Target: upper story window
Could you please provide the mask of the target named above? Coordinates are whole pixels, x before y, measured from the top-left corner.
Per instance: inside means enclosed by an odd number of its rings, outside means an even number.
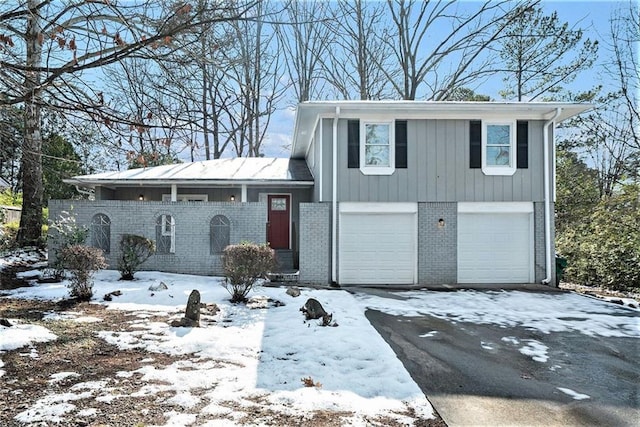
[[[173,216],[164,214],[157,217],[156,222],[156,254],[171,254],[175,253],[175,221]]]
[[[110,229],[111,221],[107,215],[99,213],[93,216],[91,224],[90,234],[91,238],[91,246],[102,249],[104,253],[110,253]]]
[[[394,129],[393,122],[375,122],[361,121],[360,138],[360,169],[364,174],[379,175],[388,175],[393,173],[395,168],[395,148],[393,142]]]
[[[517,169],[527,169],[529,154],[529,121],[482,121],[476,120],[469,123],[469,168],[482,168],[484,175],[513,175]]]
[[[363,174],[372,175],[388,175],[393,174],[394,170],[400,168],[407,168],[407,120],[399,120],[379,121],[375,120],[347,120],[347,168],[359,168]]]

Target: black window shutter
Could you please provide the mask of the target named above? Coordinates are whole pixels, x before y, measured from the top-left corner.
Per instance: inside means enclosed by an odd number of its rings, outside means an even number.
[[[516,152],[517,156],[517,168],[528,168],[528,121],[517,121],[516,142],[517,148]]]
[[[359,131],[359,120],[348,120],[348,168],[359,168],[360,164],[359,163],[360,144]]]
[[[482,128],[481,121],[471,121],[470,124],[470,164],[469,168],[481,168],[482,150],[482,141],[481,143]]]
[[[395,168],[407,168],[407,120],[395,120]]]

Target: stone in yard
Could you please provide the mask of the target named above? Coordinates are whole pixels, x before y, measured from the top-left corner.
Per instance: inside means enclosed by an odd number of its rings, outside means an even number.
[[[301,293],[299,288],[295,286],[294,286],[287,288],[286,294],[287,294],[293,297],[297,297],[300,296],[300,292]]]
[[[167,290],[168,289],[167,285],[163,282],[162,281],[157,285],[151,285],[148,289],[148,290],[156,292],[155,291]]]
[[[11,327],[12,325],[7,319],[1,318],[0,319],[0,325],[3,326],[7,327]]]
[[[201,301],[200,303],[201,296],[198,290],[193,290],[189,296],[186,307],[185,312],[185,316],[179,321],[172,321],[170,326],[177,327],[199,327]]]

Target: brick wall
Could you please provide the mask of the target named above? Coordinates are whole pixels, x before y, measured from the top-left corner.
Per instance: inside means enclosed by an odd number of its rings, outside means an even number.
[[[418,204],[418,282],[425,284],[452,284],[457,282],[457,202],[429,202]],[[444,219],[444,226],[439,225],[439,219]]]
[[[330,280],[330,250],[331,252],[330,239],[331,227],[330,223],[331,203],[300,203],[300,210],[300,281],[304,283],[324,284],[328,284]]]
[[[154,254],[142,265],[141,269],[191,274],[222,275],[220,255],[210,253],[210,221],[216,215],[225,215],[230,221],[230,244],[236,244],[246,240],[258,243],[265,243],[267,212],[265,203],[201,202],[151,202],[106,200],[96,201],[82,201],[52,200],[49,204],[50,221],[57,221],[62,211],[67,211],[76,218],[77,223],[89,226],[94,215],[99,214],[106,214],[111,221],[110,232],[110,253],[105,255],[111,269],[116,269],[119,255],[119,241],[122,234],[138,234],[156,241],[156,220],[161,214],[172,215],[175,220],[175,254]],[[50,263],[56,257],[50,247]]]

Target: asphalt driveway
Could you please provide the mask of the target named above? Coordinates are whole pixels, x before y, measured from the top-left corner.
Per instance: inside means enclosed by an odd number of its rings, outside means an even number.
[[[473,425],[608,426],[640,425],[640,312],[618,307],[612,304],[572,294],[510,292],[394,292],[363,290],[356,293],[370,309],[366,314],[371,323],[389,344],[447,424],[451,426]],[[395,301],[395,308],[389,311],[389,301]]]

